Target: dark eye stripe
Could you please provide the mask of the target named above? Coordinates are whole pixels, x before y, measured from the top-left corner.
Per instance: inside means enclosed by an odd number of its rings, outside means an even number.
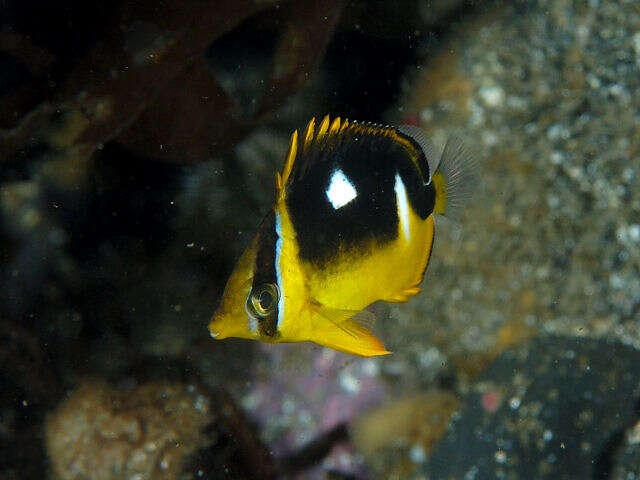
[[[267,214],[260,226],[254,275],[252,287],[252,291],[257,291],[263,284],[277,284],[276,268],[275,263],[277,237],[275,223],[275,214],[273,210]],[[261,334],[272,337],[277,333],[278,315],[278,309],[274,308],[270,315],[258,319],[258,327]]]

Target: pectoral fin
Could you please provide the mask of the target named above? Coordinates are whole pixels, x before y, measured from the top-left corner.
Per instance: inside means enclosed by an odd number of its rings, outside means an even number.
[[[383,355],[391,353],[384,346],[381,341],[370,332],[363,324],[370,324],[375,318],[372,313],[365,310],[360,312],[348,310],[333,309],[325,307],[315,308],[313,333],[308,340],[321,345],[346,353],[367,356]]]

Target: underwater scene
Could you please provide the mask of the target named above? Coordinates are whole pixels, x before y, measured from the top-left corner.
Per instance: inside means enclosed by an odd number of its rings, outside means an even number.
[[[79,1],[0,0],[0,479],[101,480],[405,480],[640,480],[640,2],[633,0],[345,0]]]

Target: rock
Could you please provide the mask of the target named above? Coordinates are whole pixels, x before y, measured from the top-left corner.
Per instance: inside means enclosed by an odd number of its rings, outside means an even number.
[[[454,393],[441,390],[433,390],[390,401],[380,407],[364,413],[353,422],[351,430],[353,444],[359,452],[364,455],[368,466],[376,473],[375,478],[389,478],[393,472],[402,472],[401,478],[413,473],[419,465],[425,462],[433,447],[444,433],[453,413],[458,409],[459,401]]]
[[[364,414],[357,419],[353,426],[352,431],[353,442],[360,451],[371,456],[381,449],[398,442],[421,446],[426,452],[430,451],[434,444],[444,432],[451,416],[458,406],[458,400],[453,393],[445,391],[431,391],[392,401],[385,405]]]
[[[441,146],[449,135],[457,135],[481,162],[481,179],[474,201],[467,206],[458,230],[436,220],[435,242],[422,293],[406,305],[390,306],[393,319],[383,337],[397,362],[407,363],[409,372],[418,369],[417,359],[435,345],[446,359],[480,357],[491,351],[502,326],[514,318],[536,332],[615,339],[640,349],[640,233],[640,191],[637,187],[640,168],[640,116],[640,81],[636,32],[640,32],[640,4],[636,2],[611,2],[539,0],[531,2],[509,2],[462,23],[448,42],[437,49],[424,47],[429,55],[413,79],[397,123],[408,117],[419,119],[421,125]]]
[[[203,430],[212,420],[209,400],[194,387],[175,383],[150,383],[130,388],[115,388],[103,382],[88,382],[79,386],[47,419],[45,428],[47,452],[54,472],[61,480],[84,479],[90,480],[131,479],[167,479],[178,478],[187,459],[207,443]]]
[[[615,464],[611,476],[612,480],[636,480],[640,479],[640,419],[622,435],[622,445],[619,446],[614,462]],[[640,410],[640,402],[638,407]]]
[[[462,406],[446,434],[436,446],[424,472],[430,480],[507,478],[512,479],[552,478],[557,480],[581,478],[606,478],[613,463],[615,440],[628,424],[637,421],[638,413],[635,409],[640,381],[640,351],[617,342],[549,336],[536,339],[520,347],[503,352],[486,370],[463,401]]]

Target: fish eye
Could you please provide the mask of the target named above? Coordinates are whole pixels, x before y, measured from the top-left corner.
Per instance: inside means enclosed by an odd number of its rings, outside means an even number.
[[[279,293],[277,285],[269,283],[253,288],[249,295],[247,303],[250,313],[259,318],[264,318],[270,316],[275,309],[279,298]]]

